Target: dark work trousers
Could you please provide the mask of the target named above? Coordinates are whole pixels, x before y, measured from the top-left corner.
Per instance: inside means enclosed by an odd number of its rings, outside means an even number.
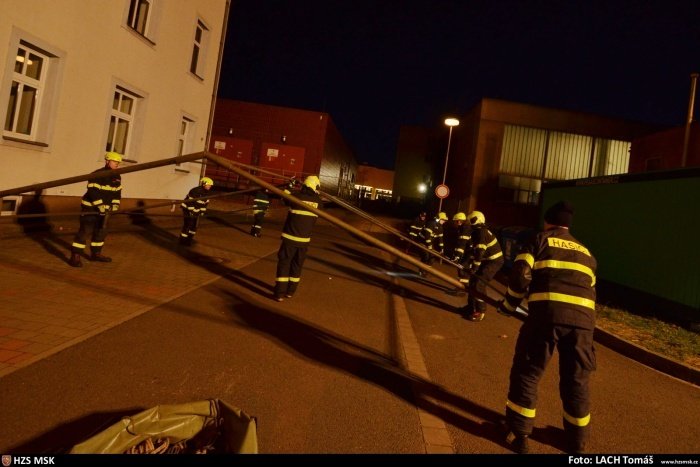
[[[80,254],[84,251],[89,232],[91,236],[90,250],[93,255],[101,253],[107,233],[106,225],[105,225],[107,217],[105,214],[99,214],[95,213],[89,214],[85,213],[80,215],[80,222],[79,229],[74,238],[71,249],[72,253]]]
[[[421,262],[425,263],[423,264],[431,265],[434,259],[434,256],[426,251],[422,249],[420,249],[420,256]]]
[[[469,281],[470,292],[468,296],[467,307],[468,311],[476,311],[482,313],[486,312],[486,303],[480,298],[474,295],[478,294],[486,296],[488,284],[500,270],[504,263],[503,257],[496,258],[498,259],[483,262]]]
[[[180,236],[180,239],[187,242],[191,242],[197,231],[198,223],[198,216],[187,213],[185,213],[183,219],[183,225]]]
[[[283,239],[278,252],[278,262],[277,266],[275,288],[274,292],[275,296],[294,295],[299,284],[303,265],[307,255],[308,248],[307,244],[287,240]]]
[[[255,236],[259,236],[261,233],[263,223],[265,215],[265,212],[258,212],[254,213],[254,219],[253,224],[251,228],[251,234]]]
[[[534,424],[538,384],[556,348],[559,353],[559,390],[564,412],[564,425],[567,441],[576,445],[585,444],[589,435],[590,396],[589,389],[589,379],[596,366],[595,350],[593,344],[593,331],[569,326],[557,325],[528,318],[522,326],[517,341],[511,370],[506,415],[511,431],[519,435],[531,435]]]

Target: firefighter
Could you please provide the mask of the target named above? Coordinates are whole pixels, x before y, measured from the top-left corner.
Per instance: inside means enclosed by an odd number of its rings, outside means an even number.
[[[207,197],[214,183],[212,179],[208,177],[202,177],[199,182],[199,185],[191,189],[181,204],[181,208],[183,213],[183,226],[180,235],[179,243],[184,246],[191,246],[198,227],[198,223],[200,216],[204,216],[207,210],[209,199],[199,199]]]
[[[457,212],[453,217],[453,221],[456,225],[457,235],[452,261],[458,263],[462,263],[465,256],[465,252],[470,242],[471,236],[471,225],[466,222],[466,214],[462,212]],[[467,288],[469,284],[469,272],[463,268],[458,270],[459,281]]]
[[[300,281],[302,269],[307,254],[308,246],[311,240],[312,231],[318,216],[309,210],[284,200],[286,204],[290,206],[283,228],[281,236],[282,240],[278,253],[278,259],[274,292],[274,300],[281,301],[285,298],[292,298],[296,291]],[[304,181],[300,189],[293,194],[305,204],[314,208],[320,208],[321,200],[319,193],[320,183],[318,176],[310,175]],[[291,194],[291,190],[296,186],[293,180],[285,193]]]
[[[529,240],[517,256],[510,274],[505,300],[497,307],[500,314],[513,314],[522,300],[527,297],[529,314],[519,332],[510,373],[510,383],[506,405],[506,417],[509,430],[507,440],[516,452],[526,453],[528,449],[528,436],[532,433],[535,416],[538,384],[556,348],[559,353],[559,388],[563,409],[563,421],[567,443],[567,451],[574,453],[584,452],[589,435],[590,408],[589,379],[596,366],[593,338],[595,326],[595,274],[597,263],[590,251],[569,232],[574,210],[570,203],[561,200],[547,210],[544,217],[544,230]]]
[[[496,237],[486,226],[484,214],[479,211],[474,211],[466,217],[472,229],[471,234],[470,245],[465,253],[462,263],[469,275],[473,276],[469,281],[469,289],[467,305],[462,309],[463,315],[472,321],[481,321],[485,318],[486,305],[485,301],[477,295],[486,296],[488,284],[504,264],[504,260],[501,248]]]
[[[427,212],[420,212],[418,216],[413,220],[409,226],[408,234],[410,239],[416,242],[421,241],[419,236],[425,225],[427,218]]]
[[[253,201],[254,207],[253,213],[254,217],[253,224],[251,228],[250,234],[255,237],[261,237],[261,233],[263,221],[270,203],[269,193],[269,189],[264,189],[257,192]]]
[[[443,225],[447,220],[448,218],[445,212],[439,212],[434,218],[427,222],[421,231],[419,237],[426,248],[437,251],[442,254],[444,250],[444,242]],[[421,250],[420,254],[421,260],[424,264],[431,265],[434,258],[434,256],[425,251]],[[425,277],[425,272],[421,269],[418,274]]]
[[[90,260],[100,262],[112,262],[111,258],[101,254],[107,234],[107,222],[109,213],[118,211],[120,206],[122,185],[120,175],[111,171],[117,169],[122,160],[122,155],[116,152],[108,152],[104,156],[105,166],[93,172],[96,175],[88,180],[86,193],[82,197],[79,229],[72,244],[69,265],[73,267],[82,267],[81,256],[85,249],[88,232],[91,231],[91,240],[90,247],[91,253]]]

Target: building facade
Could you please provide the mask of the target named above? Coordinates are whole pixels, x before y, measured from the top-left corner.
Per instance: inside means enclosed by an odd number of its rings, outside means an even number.
[[[442,145],[426,145],[424,151],[430,151],[416,164],[423,165],[428,161],[431,165],[432,185],[427,190],[426,206],[437,205],[438,200],[432,191],[437,179],[441,180],[446,158],[447,162],[446,181],[450,191],[448,197],[443,200],[443,210],[450,214],[458,211],[467,212],[478,210],[484,212],[489,223],[496,225],[535,225],[539,212],[539,197],[543,184],[554,181],[626,173],[629,166],[631,140],[656,130],[652,126],[594,115],[492,99],[482,99],[471,111],[458,117],[461,125],[453,128],[450,155],[446,157],[446,147],[448,140],[448,127],[443,128],[439,137],[428,136],[428,141],[442,141]],[[407,159],[399,155],[396,161]],[[397,173],[404,169],[397,166]]]
[[[125,155],[122,166],[152,161],[206,150],[219,70],[221,46],[227,23],[229,0],[63,0],[56,2],[37,0],[3,0],[0,20],[0,77],[0,109],[3,126],[0,142],[0,186],[7,189],[86,174],[103,166],[105,151],[114,151]],[[179,199],[199,180],[201,163],[186,163],[179,166],[169,166],[124,174],[123,179],[123,197],[145,199]],[[45,194],[56,197],[75,197],[84,194],[85,186],[85,182],[46,189]]]
[[[673,128],[641,137],[632,141],[632,145],[629,172],[634,173],[681,168],[700,167],[700,123],[692,122],[688,129],[684,127]],[[683,158],[684,145],[686,154],[684,162]]]
[[[255,166],[275,174],[280,174],[280,179],[263,175],[264,180],[274,184],[292,176],[302,179],[311,174],[318,175],[321,182],[322,191],[351,200],[357,176],[357,164],[353,153],[338,130],[328,113],[226,99],[218,99],[215,111],[210,151],[239,163]],[[207,174],[224,185],[238,186],[247,184],[247,180],[241,180],[227,169],[208,163],[206,170]]]

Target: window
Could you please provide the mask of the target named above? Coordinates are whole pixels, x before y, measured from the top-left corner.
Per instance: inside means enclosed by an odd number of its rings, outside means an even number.
[[[140,34],[145,37],[149,36],[149,30],[151,21],[152,7],[153,0],[130,0],[127,25]]]
[[[195,30],[194,38],[194,42],[190,66],[190,72],[199,77],[203,77],[204,66],[203,65],[205,60],[208,41],[209,31],[208,29],[202,20],[198,20]]]
[[[180,123],[177,141],[177,151],[176,155],[180,156],[184,154],[188,154],[190,150],[190,143],[191,135],[193,131],[194,121],[187,117],[183,116]],[[175,167],[177,171],[185,171],[190,172],[183,165],[178,163]]]
[[[106,147],[106,151],[112,151],[126,155],[133,129],[137,103],[139,97],[118,86],[114,93]]]
[[[15,59],[4,126],[4,135],[32,141],[37,139],[38,125],[42,107],[42,99],[46,85],[50,60],[48,55],[40,51],[24,41],[20,41]]]

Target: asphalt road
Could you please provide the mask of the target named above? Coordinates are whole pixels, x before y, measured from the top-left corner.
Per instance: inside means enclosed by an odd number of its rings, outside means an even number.
[[[270,300],[281,221],[270,220],[260,241],[247,235],[247,224],[220,229],[216,234],[254,254],[248,261],[213,263],[191,260],[191,267],[210,268],[219,278],[96,335],[0,378],[0,452],[61,452],[124,416],[160,404],[174,404],[210,398],[222,399],[256,417],[260,453],[294,453],[508,453],[497,426],[504,410],[510,364],[520,321],[490,312],[482,323],[463,320],[455,311],[467,298],[446,293],[450,287],[431,277],[422,279],[392,260],[387,253],[365,244],[321,219],[317,226],[297,296],[280,303]],[[600,453],[699,453],[700,388],[658,372],[598,345],[598,368],[592,380],[592,438],[589,451]],[[536,453],[560,453],[562,426],[555,358],[541,383],[536,425],[531,450]]]

